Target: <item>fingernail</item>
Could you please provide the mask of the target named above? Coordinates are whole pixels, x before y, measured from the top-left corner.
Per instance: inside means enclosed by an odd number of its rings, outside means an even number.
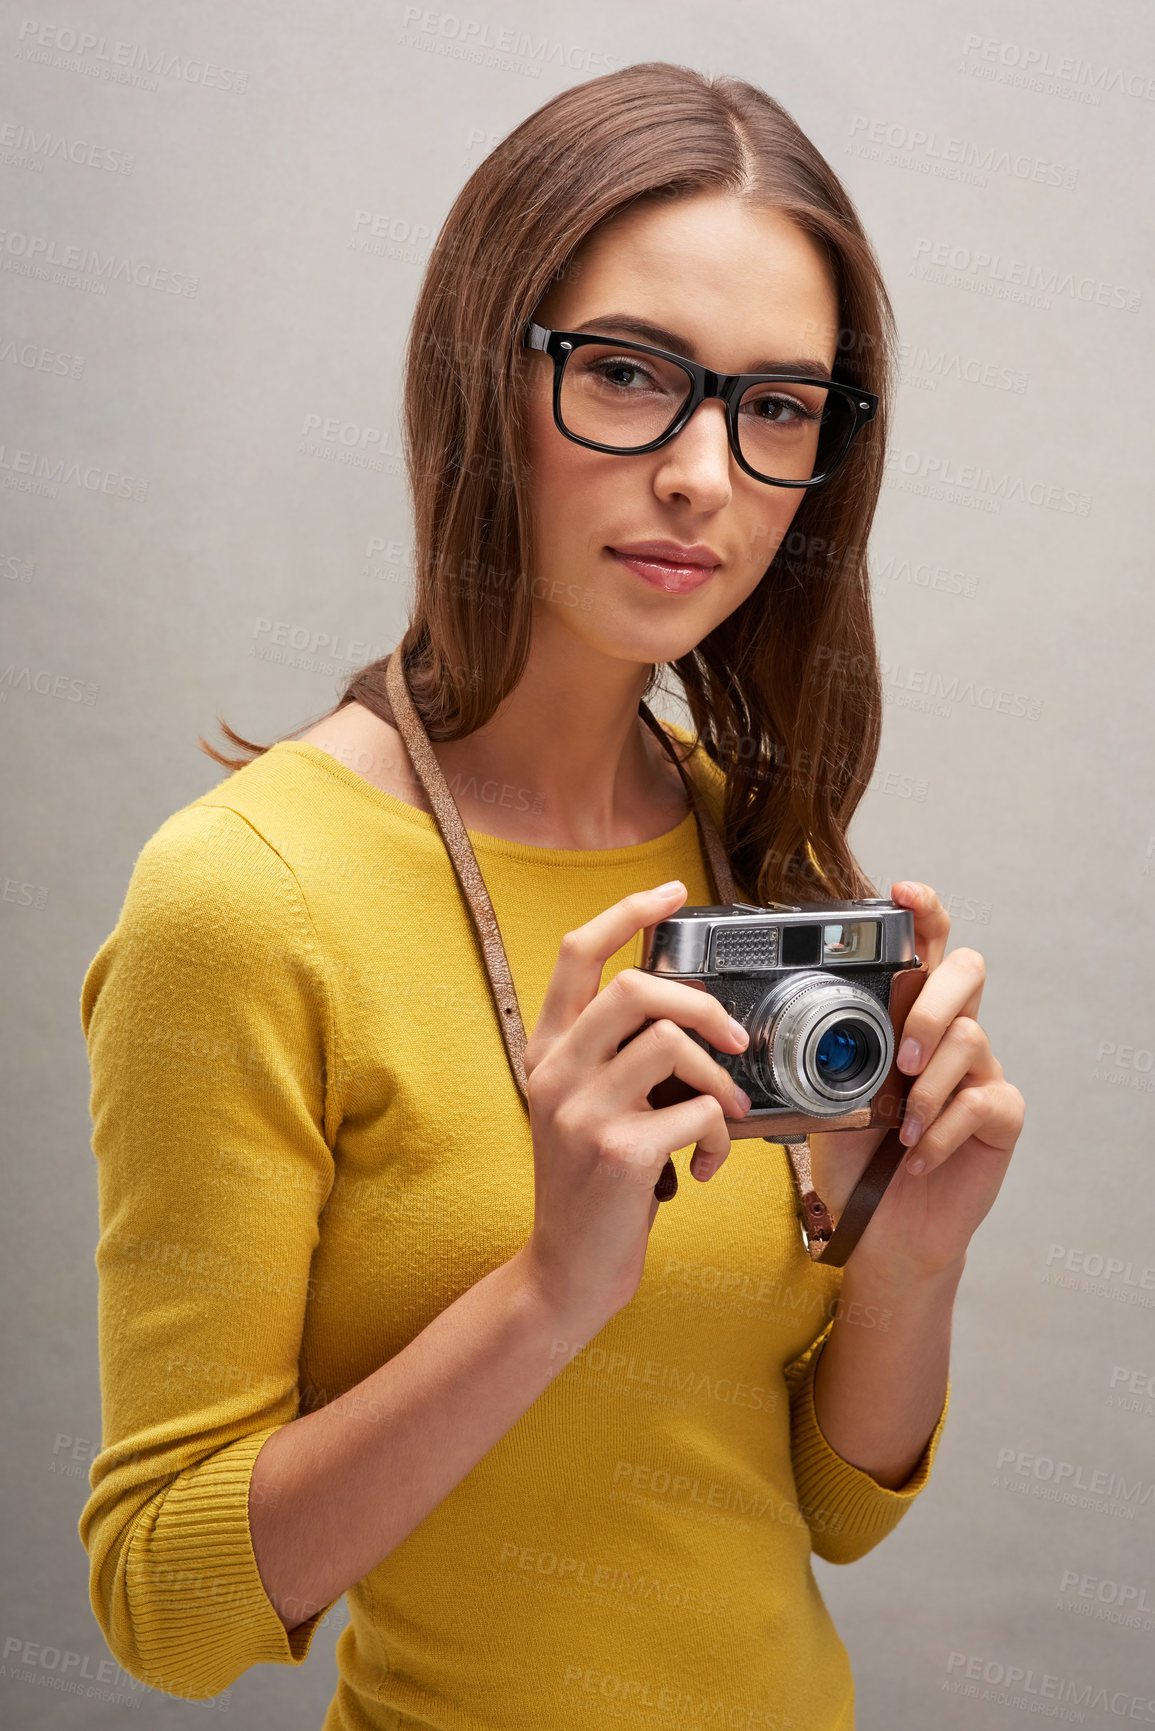
[[[657,888],[653,893],[660,895],[664,895],[671,894],[675,891],[681,890],[685,887],[680,880],[671,880]]]
[[[917,1119],[909,1117],[903,1121],[899,1131],[900,1139],[906,1146],[913,1147],[917,1142],[921,1134],[921,1125]]]
[[[741,1040],[743,1045],[748,1044],[749,1036],[745,1027],[733,1017],[729,1018],[731,1032],[734,1037]]]
[[[734,1087],[734,1094],[743,1112],[749,1112],[751,1105],[751,1100],[744,1090],[736,1085]]]
[[[926,1161],[919,1156],[907,1162],[907,1170],[913,1174],[919,1174],[925,1169]]]
[[[911,1072],[917,1069],[921,1056],[921,1046],[911,1038],[906,1038],[901,1044],[897,1059],[898,1067],[904,1071]]]

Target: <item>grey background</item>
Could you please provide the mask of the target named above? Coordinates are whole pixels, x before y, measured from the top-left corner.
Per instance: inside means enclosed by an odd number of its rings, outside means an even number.
[[[137,1700],[155,1725],[201,1724],[206,1709],[124,1684],[107,1703],[63,1693],[53,1651],[104,1659],[76,1528],[100,1427],[95,1311],[96,1184],[78,1003],[83,970],[115,922],[136,853],[163,818],[222,778],[194,741],[218,715],[265,742],[322,714],[352,666],[397,641],[406,609],[410,529],[396,418],[402,342],[430,243],[464,179],[500,136],[557,90],[632,61],[659,58],[752,78],[783,102],[843,177],[882,259],[906,346],[891,468],[871,543],[888,701],[879,770],[851,836],[870,875],[930,881],[955,913],[954,937],[988,958],[983,1018],[1007,1074],[1027,1096],[1027,1124],[1000,1200],[974,1242],[957,1309],[952,1413],[931,1487],[893,1537],[851,1569],[815,1568],[854,1663],[863,1728],[1010,1725],[1026,1707],[1083,1696],[1083,1723],[1155,1722],[1154,1613],[1111,1622],[1124,1586],[1155,1596],[1155,1397],[1155,1350],[1155,1211],[1150,1160],[1155,1087],[1150,908],[1155,891],[1151,724],[1151,285],[1155,28],[1139,0],[1090,14],[1084,4],[670,4],[471,2],[460,12],[312,0],[29,3],[0,11],[0,476],[1,714],[9,782],[0,868],[7,1099],[7,1499],[22,1561],[3,1581],[0,1719],[28,1727],[122,1725]],[[332,1691],[338,1607],[304,1668],[250,1671],[213,1707],[250,1726],[316,1727]],[[29,267],[32,237],[158,268],[187,293]],[[1117,1510],[1046,1499],[1060,1462],[1116,1490]],[[97,48],[66,50],[77,29],[125,44],[137,70],[114,82]],[[332,417],[353,444],[305,436]],[[1033,1673],[1030,1693],[1006,1689],[1006,1666]]]

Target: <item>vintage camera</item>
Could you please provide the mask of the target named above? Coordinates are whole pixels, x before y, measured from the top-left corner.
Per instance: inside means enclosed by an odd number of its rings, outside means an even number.
[[[687,1032],[721,1064],[752,1099],[748,1117],[726,1120],[732,1136],[798,1137],[809,1130],[853,1129],[899,1122],[909,1080],[896,1070],[894,1061],[904,1019],[927,974],[915,953],[913,914],[887,898],[785,904],[684,907],[646,931],[641,968],[706,988],[749,1033],[749,1046],[740,1054],[717,1051],[692,1029]],[[694,1089],[672,1076],[650,1092],[651,1103],[658,1107],[693,1097]]]

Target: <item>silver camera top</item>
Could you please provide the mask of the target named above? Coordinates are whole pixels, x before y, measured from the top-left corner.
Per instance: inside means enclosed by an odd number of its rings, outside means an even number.
[[[798,968],[808,969],[863,965],[884,969],[916,965],[913,913],[885,897],[795,904],[771,903],[764,907],[741,903],[681,908],[645,933],[641,966],[656,973],[685,978],[719,975],[749,975]]]

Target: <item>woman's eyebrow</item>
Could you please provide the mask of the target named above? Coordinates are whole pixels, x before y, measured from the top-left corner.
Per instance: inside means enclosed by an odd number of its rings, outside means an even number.
[[[682,335],[630,314],[612,313],[583,320],[580,327],[584,331],[632,336],[653,346],[666,348],[694,360],[698,359],[692,344]],[[744,370],[752,373],[777,371],[801,373],[826,380],[830,375],[825,363],[810,357],[778,358],[758,362]]]

